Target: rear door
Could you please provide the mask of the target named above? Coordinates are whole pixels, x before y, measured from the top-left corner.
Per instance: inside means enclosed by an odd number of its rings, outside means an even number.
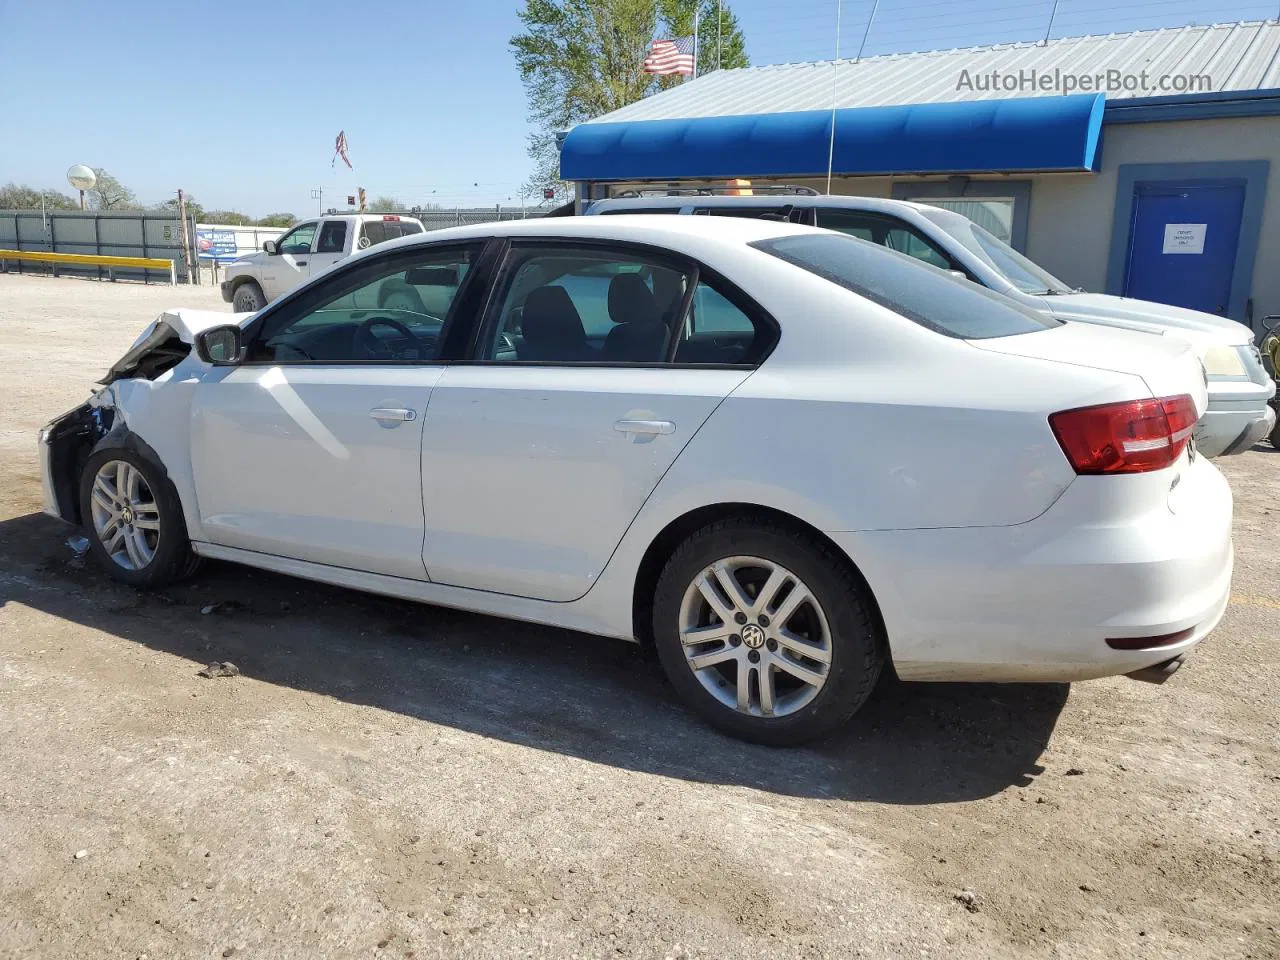
[[[423,559],[433,582],[554,601],[572,601],[588,592],[653,488],[718,404],[743,381],[776,339],[775,326],[736,291],[700,278],[697,265],[634,246],[595,241],[588,243],[515,243],[509,250],[469,363],[450,365],[435,387],[424,430],[422,467],[427,528]],[[689,307],[696,301],[706,304],[696,342]],[[717,340],[713,326],[717,322],[726,328]]]
[[[347,220],[331,219],[323,222],[318,232],[314,250],[308,265],[310,276],[316,276],[340,261],[347,255],[349,235],[352,225]]]

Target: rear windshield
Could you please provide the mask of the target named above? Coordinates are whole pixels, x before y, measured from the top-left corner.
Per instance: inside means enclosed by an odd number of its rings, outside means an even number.
[[[1060,325],[1061,321],[1035,313],[994,292],[904,255],[856,238],[834,233],[793,236],[755,242],[750,245],[851,291],[936,332],[961,339],[985,339],[1029,333]]]
[[[422,233],[422,227],[416,222],[401,220],[393,221],[367,221],[362,224],[362,239],[366,239],[368,243],[361,243],[361,247],[365,248],[404,236]]]

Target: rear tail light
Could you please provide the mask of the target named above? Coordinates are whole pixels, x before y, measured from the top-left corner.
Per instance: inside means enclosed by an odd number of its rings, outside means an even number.
[[[1188,394],[1168,398],[1139,400],[1080,408],[1056,413],[1049,417],[1049,423],[1065,454],[1077,473],[1086,475],[1136,473],[1162,469],[1174,463],[1184,451],[1196,424],[1197,416],[1193,400]]]

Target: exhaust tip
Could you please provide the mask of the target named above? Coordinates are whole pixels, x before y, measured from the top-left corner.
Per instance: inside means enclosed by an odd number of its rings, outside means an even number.
[[[1144,682],[1162,684],[1170,678],[1182,665],[1185,657],[1181,655],[1171,659],[1125,674],[1127,677]]]

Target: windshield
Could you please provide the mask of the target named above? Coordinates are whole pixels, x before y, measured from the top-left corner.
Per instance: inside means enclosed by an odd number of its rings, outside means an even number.
[[[1057,326],[1062,322],[1040,314],[968,280],[960,279],[914,258],[844,234],[833,232],[792,236],[757,242],[750,245],[843,287],[935,332],[960,339],[984,339],[1034,332]]]
[[[922,209],[921,213],[944,230],[995,270],[1021,292],[1033,295],[1062,294],[1074,292],[1069,286],[980,226],[964,217],[947,211]]]

